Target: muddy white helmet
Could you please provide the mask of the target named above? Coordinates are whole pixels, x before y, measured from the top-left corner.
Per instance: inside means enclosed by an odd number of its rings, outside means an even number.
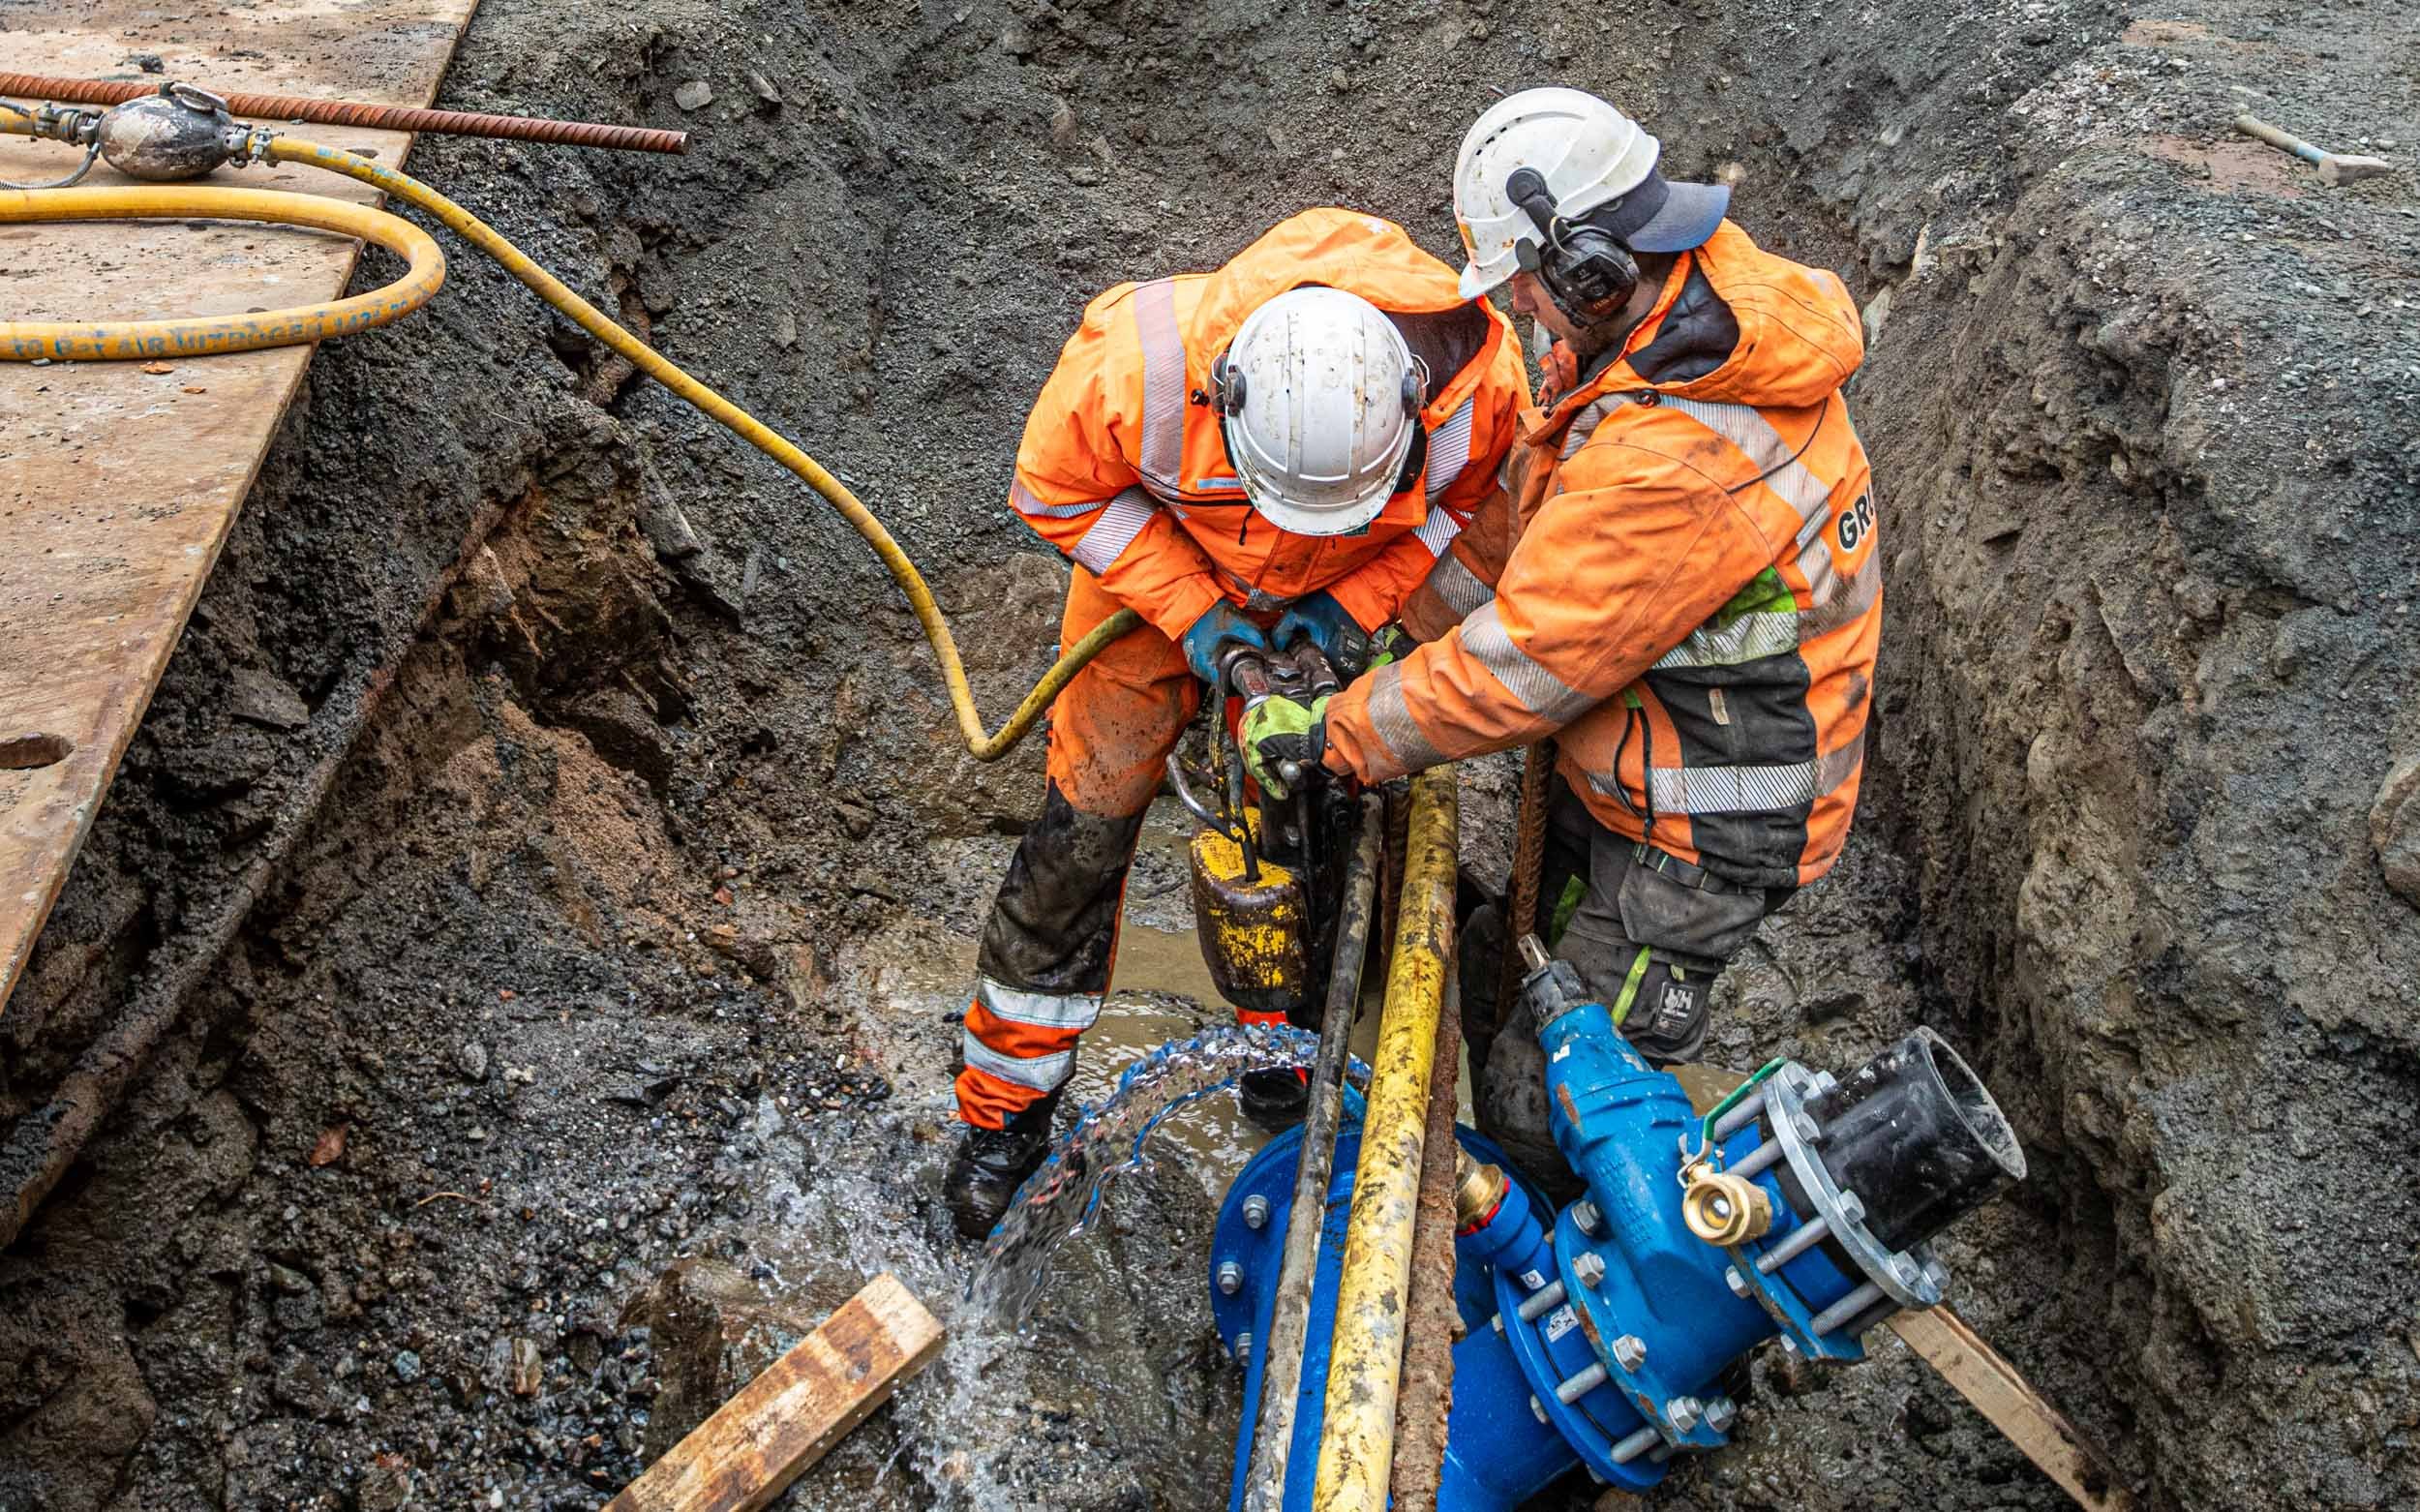
[[[1324,536],[1358,530],[1383,510],[1415,438],[1428,378],[1397,328],[1374,304],[1342,289],[1320,287],[1296,288],[1267,301],[1246,318],[1230,346],[1213,364],[1215,400],[1222,411],[1226,450],[1255,510],[1282,529],[1297,534]]]
[[[1659,141],[1609,104],[1581,90],[1543,86],[1516,93],[1492,105],[1466,134],[1454,168],[1454,211],[1468,259],[1459,281],[1462,297],[1474,298],[1504,283],[1521,267],[1520,247],[1542,237],[1535,218],[1511,197],[1510,182],[1525,167],[1542,177],[1557,215],[1574,222],[1614,204],[1618,212],[1609,230],[1635,252],[1677,252],[1702,245],[1719,226],[1730,193],[1725,186],[1672,183],[1658,174]]]

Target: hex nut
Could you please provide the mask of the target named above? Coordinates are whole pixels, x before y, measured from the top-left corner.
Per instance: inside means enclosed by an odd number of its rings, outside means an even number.
[[[1635,1372],[1646,1362],[1648,1352],[1643,1341],[1634,1335],[1623,1335],[1615,1342],[1612,1352],[1616,1363],[1625,1371]]]
[[[1592,1289],[1600,1285],[1606,1273],[1606,1267],[1602,1257],[1593,1253],[1584,1251],[1572,1260],[1572,1274],[1583,1285]]]

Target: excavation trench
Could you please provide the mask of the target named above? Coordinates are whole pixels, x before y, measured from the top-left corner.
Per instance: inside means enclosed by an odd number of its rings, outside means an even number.
[[[637,162],[497,143],[424,140],[412,166],[593,300],[811,450],[869,501],[934,583],[994,720],[1051,660],[1065,578],[1002,501],[1022,414],[1087,297],[1119,280],[1213,265],[1286,212],[1329,201],[1391,216],[1444,254],[1444,165],[1495,82],[1571,81],[1617,97],[1661,133],[1673,172],[1740,171],[1737,218],[1767,246],[1841,273],[1866,312],[1869,357],[1849,397],[1881,482],[1888,628],[1860,826],[1838,868],[1771,922],[1723,983],[1715,1058],[1851,1066],[1920,1022],[1939,1028],[2003,1099],[2037,1174],[1946,1246],[1966,1315],[2101,1440],[2154,1507],[2389,1506],[2414,1497],[2415,1309],[2407,1165],[2420,1044],[2391,984],[2420,976],[2415,476],[2409,176],[2329,192],[2214,135],[2208,103],[2237,85],[2308,134],[2420,140],[2400,21],[2332,3],[2256,24],[2197,4],[2157,20],[2066,0],[1835,13],[1757,4],[1571,15],[1464,3],[858,7],[484,0],[439,104],[689,129],[691,157]],[[165,998],[171,1024],[0,1264],[0,1506],[593,1506],[751,1365],[883,1267],[946,1308],[966,1275],[934,1193],[953,1139],[947,1076],[982,912],[1041,793],[1038,749],[995,768],[965,761],[917,627],[855,535],[800,489],[457,248],[445,290],[411,321],[321,351],[0,1029],[0,1116],[16,1139],[91,1047]],[[1202,1107],[1062,1267],[1026,1339],[963,1328],[936,1368],[839,1447],[796,1505],[1209,1508],[1224,1501],[1239,1384],[1209,1325],[1203,1258],[1215,1195],[1254,1136],[1228,1107]],[[2055,1508],[2065,1499],[1895,1344],[1853,1374],[1759,1360],[1737,1446],[1674,1475],[1673,1506]],[[1165,822],[1135,870],[1117,1002],[1081,1075],[1208,1016]],[[1465,862],[1501,874],[1512,766],[1465,771]]]

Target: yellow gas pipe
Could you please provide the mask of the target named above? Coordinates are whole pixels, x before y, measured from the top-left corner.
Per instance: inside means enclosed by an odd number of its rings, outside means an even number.
[[[407,257],[407,274],[389,287],[348,299],[258,316],[71,323],[0,322],[0,360],[118,360],[207,355],[304,344],[386,324],[425,303],[443,281],[443,259],[434,240],[411,224],[385,212],[313,196],[215,186],[147,186],[0,192],[0,224],[36,224],[103,219],[223,219],[309,227],[364,238]],[[1120,610],[1064,652],[996,734],[986,735],[952,633],[921,573],[872,512],[814,459],[607,318],[469,212],[411,176],[340,150],[301,139],[279,137],[266,141],[265,161],[303,164],[355,179],[417,205],[476,245],[582,328],[695,407],[793,471],[845,518],[872,547],[909,602],[935,654],[968,750],[979,761],[995,761],[1017,743],[1074,675],[1105,647],[1142,621],[1132,610]],[[22,119],[0,112],[0,133],[33,135]]]
[[[1337,1297],[1323,1427],[1313,1504],[1323,1512],[1384,1512],[1387,1502],[1416,1206],[1439,1008],[1452,958],[1458,818],[1456,771],[1446,765],[1412,779],[1406,863],[1395,946],[1371,1081]]]

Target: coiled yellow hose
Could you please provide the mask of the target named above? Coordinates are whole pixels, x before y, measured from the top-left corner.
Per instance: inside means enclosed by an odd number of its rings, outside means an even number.
[[[308,195],[189,185],[0,192],[0,224],[134,218],[238,220],[311,227],[361,237],[403,255],[410,265],[405,277],[382,290],[326,304],[259,316],[58,324],[0,321],[0,361],[50,357],[97,360],[212,354],[303,344],[385,324],[426,302],[443,280],[442,257],[427,233],[385,212]],[[853,493],[806,453],[666,358],[590,304],[461,206],[409,175],[322,144],[280,136],[268,144],[268,161],[304,164],[364,182],[420,207],[483,251],[594,338],[799,476],[847,520],[871,546],[910,603],[936,656],[969,753],[978,761],[995,761],[1016,745],[1078,671],[1113,641],[1142,622],[1134,610],[1120,610],[1068,650],[1024,698],[997,734],[986,734],[951,630],[921,573],[883,525]],[[0,133],[12,130],[12,120],[0,115]]]

